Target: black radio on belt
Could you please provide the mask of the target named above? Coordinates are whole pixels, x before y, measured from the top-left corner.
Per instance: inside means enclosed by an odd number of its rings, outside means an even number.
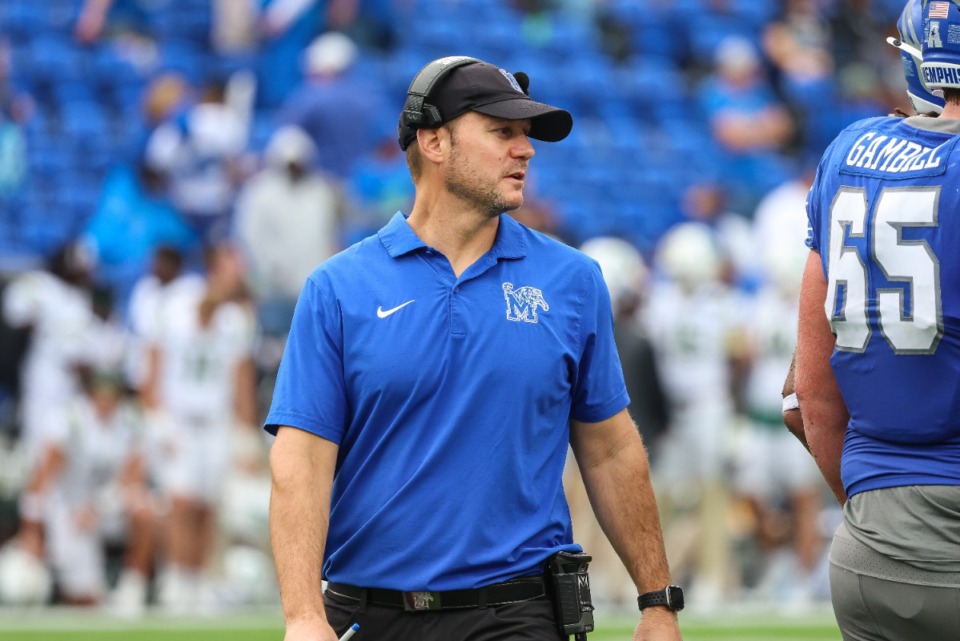
[[[565,636],[575,635],[576,641],[586,641],[586,633],[594,630],[593,610],[587,569],[592,557],[584,553],[559,552],[547,561],[547,573],[550,578],[553,598],[559,630]]]

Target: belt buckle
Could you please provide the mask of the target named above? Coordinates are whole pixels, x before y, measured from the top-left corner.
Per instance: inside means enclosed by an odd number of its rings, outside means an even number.
[[[429,611],[441,609],[441,596],[439,592],[433,591],[414,591],[412,592],[403,592],[404,609],[407,611]]]

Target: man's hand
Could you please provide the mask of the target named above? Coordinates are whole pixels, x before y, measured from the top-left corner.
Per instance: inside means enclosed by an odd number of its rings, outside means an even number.
[[[303,620],[287,623],[284,641],[339,641],[335,632],[325,619],[315,619]]]
[[[682,641],[676,613],[665,607],[654,606],[644,609],[640,623],[636,627],[633,637],[633,641]]]

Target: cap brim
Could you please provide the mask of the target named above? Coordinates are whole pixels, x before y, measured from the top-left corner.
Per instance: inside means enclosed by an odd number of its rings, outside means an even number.
[[[517,98],[499,101],[480,106],[472,107],[472,110],[489,116],[511,120],[531,119],[531,126],[530,137],[539,140],[549,142],[559,142],[568,136],[572,129],[573,121],[572,115],[565,110],[531,100],[527,98]]]

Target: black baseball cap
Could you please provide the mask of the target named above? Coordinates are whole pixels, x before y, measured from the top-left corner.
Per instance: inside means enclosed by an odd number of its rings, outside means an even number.
[[[562,140],[570,133],[573,125],[572,115],[566,110],[535,101],[528,96],[529,79],[524,72],[512,73],[485,62],[477,60],[455,67],[433,87],[425,98],[423,108],[428,109],[430,105],[434,106],[439,117],[425,118],[418,122],[410,116],[408,109],[413,94],[408,94],[408,100],[399,122],[399,140],[401,148],[405,149],[415,138],[417,128],[435,128],[468,111],[474,111],[494,117],[510,120],[531,119],[530,137],[541,141],[556,142]]]

